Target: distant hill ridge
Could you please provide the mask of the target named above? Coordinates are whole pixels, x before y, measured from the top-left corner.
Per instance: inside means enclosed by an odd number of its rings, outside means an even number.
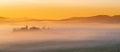
[[[27,22],[27,21],[36,21],[39,22],[39,21],[55,21],[55,22],[66,22],[66,23],[71,23],[72,22],[72,23],[120,23],[120,15],[109,16],[109,15],[96,15],[96,16],[90,16],[90,17],[71,17],[66,19],[62,19],[62,20],[48,20],[48,19],[24,19],[24,20],[17,20],[17,21],[15,21],[15,22]],[[9,21],[9,18],[6,18],[6,17],[0,17],[0,22],[6,22],[7,19]],[[10,22],[11,22],[11,21]],[[14,22],[14,21],[13,22]]]
[[[120,15],[109,16],[107,15],[96,15],[98,16],[85,17],[73,17],[66,19],[60,20],[60,21],[73,22],[81,22],[84,23],[82,22],[87,23],[85,22],[90,23],[120,23]]]

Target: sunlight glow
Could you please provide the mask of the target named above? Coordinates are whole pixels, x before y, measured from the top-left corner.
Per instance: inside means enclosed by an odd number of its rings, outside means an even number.
[[[103,14],[108,15],[118,15],[120,12],[120,5],[119,7],[120,3],[120,0],[0,0],[0,16],[9,17],[13,18],[16,17],[21,17],[19,18],[24,17],[36,18],[45,19],[61,19],[70,17],[83,16],[88,16],[99,15]]]

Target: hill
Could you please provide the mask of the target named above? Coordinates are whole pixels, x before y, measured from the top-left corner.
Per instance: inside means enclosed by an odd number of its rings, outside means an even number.
[[[66,19],[65,19],[59,21],[66,22],[74,22],[87,23],[120,23],[120,15],[109,16],[107,15],[96,15],[98,16],[85,17],[73,17]]]

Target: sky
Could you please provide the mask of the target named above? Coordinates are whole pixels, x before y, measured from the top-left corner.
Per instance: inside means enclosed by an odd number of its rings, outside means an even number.
[[[28,18],[41,19],[62,19],[72,17],[84,17],[88,16],[101,15],[119,15],[120,13],[120,0],[0,0],[0,16],[4,17],[13,18],[11,19],[22,18],[26,18],[24,19]]]

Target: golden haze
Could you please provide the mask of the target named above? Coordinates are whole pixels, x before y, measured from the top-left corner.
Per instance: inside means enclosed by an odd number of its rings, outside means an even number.
[[[15,18],[29,18],[44,19],[62,19],[72,17],[80,17],[78,16],[82,17],[87,16],[99,15],[103,14],[108,15],[116,15],[120,14],[120,9],[119,11],[120,7],[120,1],[118,0],[0,0],[0,16],[12,18],[14,19]]]

